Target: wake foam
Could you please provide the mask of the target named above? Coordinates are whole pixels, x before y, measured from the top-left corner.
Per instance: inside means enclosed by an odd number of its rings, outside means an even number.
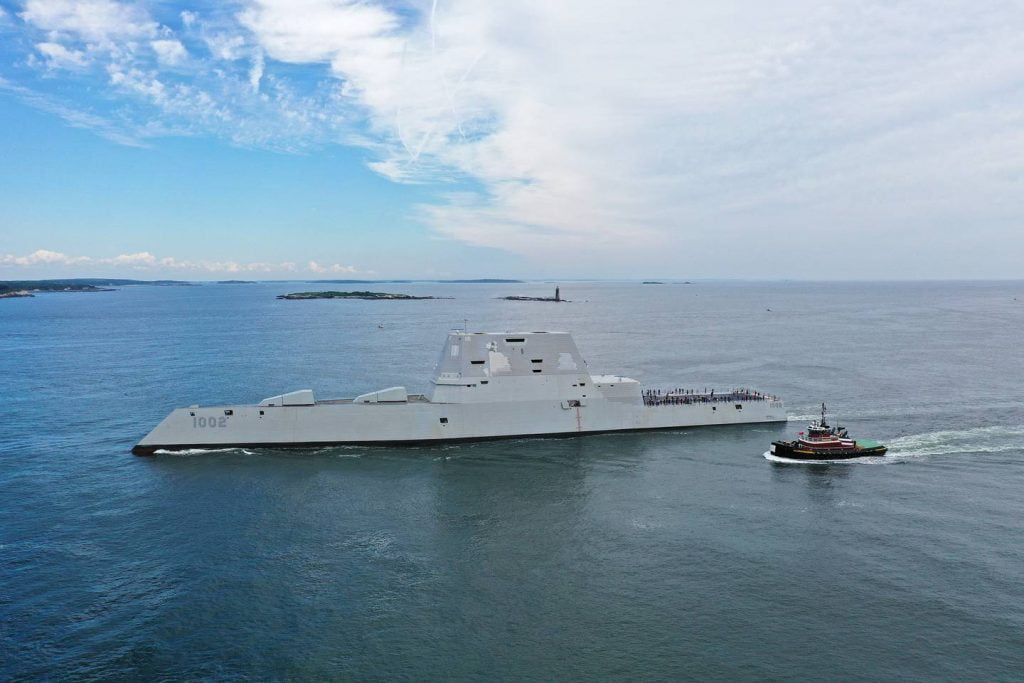
[[[189,456],[210,454],[214,453],[239,452],[249,455],[253,453],[245,449],[237,447],[221,448],[209,449],[197,448],[177,450],[165,449],[156,449],[153,454],[179,456]]]
[[[890,457],[915,457],[969,453],[993,453],[1017,450],[1024,450],[1024,425],[1012,426],[995,425],[961,430],[945,430],[901,437],[892,440],[888,443]]]

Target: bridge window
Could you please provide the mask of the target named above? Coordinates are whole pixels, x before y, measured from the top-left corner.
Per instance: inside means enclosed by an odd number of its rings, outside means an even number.
[[[536,368],[538,369],[533,369],[533,373],[541,373],[542,371],[542,369]]]
[[[526,339],[524,338],[505,338],[505,342],[508,343],[525,343]]]
[[[742,410],[743,407],[742,404],[735,404],[735,409],[740,410]]]
[[[438,419],[441,424],[447,424],[448,422],[448,418],[446,417],[442,417]]]
[[[543,359],[532,359],[531,362],[535,364],[544,362],[543,361]]]
[[[471,364],[476,365],[481,365],[485,363],[485,361],[481,360],[475,360],[471,361]]]

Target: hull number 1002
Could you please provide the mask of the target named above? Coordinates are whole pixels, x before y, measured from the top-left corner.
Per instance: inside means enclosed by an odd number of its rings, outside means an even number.
[[[207,417],[199,417],[193,416],[193,428],[224,428],[227,424],[227,417],[222,416],[218,417],[213,416]]]

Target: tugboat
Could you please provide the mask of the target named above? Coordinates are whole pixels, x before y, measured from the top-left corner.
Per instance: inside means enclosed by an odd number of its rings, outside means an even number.
[[[770,454],[777,457],[798,460],[835,460],[884,455],[887,451],[887,447],[873,440],[855,440],[850,438],[846,429],[837,424],[834,428],[828,424],[826,417],[826,405],[822,403],[821,419],[810,422],[807,433],[800,432],[800,439],[793,441],[776,441],[771,444]]]

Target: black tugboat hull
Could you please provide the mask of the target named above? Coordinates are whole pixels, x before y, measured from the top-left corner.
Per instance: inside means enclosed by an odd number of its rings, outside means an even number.
[[[867,448],[860,447],[836,449],[809,449],[801,446],[795,442],[772,442],[770,453],[777,457],[795,460],[841,460],[885,455],[887,448],[880,445]]]

